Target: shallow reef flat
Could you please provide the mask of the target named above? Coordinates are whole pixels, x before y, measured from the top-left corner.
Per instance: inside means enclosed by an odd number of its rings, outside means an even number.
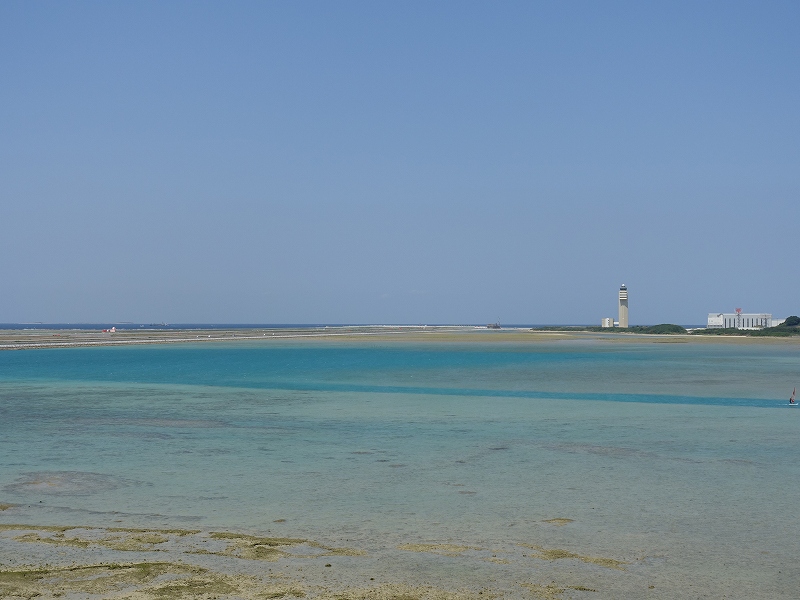
[[[487,335],[497,341],[499,333],[472,326],[336,326],[332,327],[204,329],[175,329],[163,330],[141,329],[121,329],[112,333],[106,330],[90,329],[18,329],[0,330],[0,350],[131,345],[154,344],[195,343],[212,344],[236,342],[292,342],[315,341],[348,342],[369,340],[378,341],[388,341],[400,338],[415,341],[429,340],[433,337],[447,341],[454,336],[459,340],[471,339],[483,340]],[[503,338],[523,329],[505,330]]]
[[[120,330],[113,333],[97,330],[49,330],[45,329],[27,330],[0,330],[0,350],[165,344],[296,343],[316,342],[338,344],[399,342],[415,343],[525,344],[569,340],[592,340],[609,343],[680,343],[742,345],[800,345],[800,336],[788,337],[761,337],[673,334],[652,334],[529,329],[525,327],[513,327],[495,330],[474,326],[336,326],[330,327],[227,329]]]
[[[0,598],[27,598],[164,600],[174,598],[239,599],[303,598],[328,600],[481,600],[500,598],[584,598],[618,597],[619,585],[607,586],[611,579],[630,576],[641,593],[649,589],[643,580],[627,570],[635,565],[618,559],[584,556],[571,551],[519,543],[500,549],[450,543],[408,543],[372,552],[356,547],[332,546],[301,538],[260,536],[232,531],[52,526],[0,523]]]
[[[800,516],[791,506],[800,493],[796,450],[800,411],[785,402],[797,379],[800,345],[703,343],[617,342],[600,334],[569,340],[533,332],[455,331],[432,334],[406,331],[391,343],[364,343],[348,337],[48,350],[0,354],[0,597],[92,598],[383,598],[399,600],[434,598],[597,598],[725,598],[729,600],[797,600]],[[439,343],[474,336],[490,343]]]

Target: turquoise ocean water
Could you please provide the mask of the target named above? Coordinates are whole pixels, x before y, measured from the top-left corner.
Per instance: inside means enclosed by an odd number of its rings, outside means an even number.
[[[26,523],[227,528],[349,542],[379,554],[404,543],[452,543],[502,548],[526,542],[630,562],[632,575],[652,578],[658,589],[692,589],[698,597],[800,598],[800,409],[786,405],[791,389],[800,382],[800,347],[788,344],[634,343],[612,339],[515,344],[297,341],[81,348],[0,352],[0,502],[23,505]],[[573,520],[561,528],[545,523],[558,518]],[[12,522],[8,512],[0,512],[0,522]]]

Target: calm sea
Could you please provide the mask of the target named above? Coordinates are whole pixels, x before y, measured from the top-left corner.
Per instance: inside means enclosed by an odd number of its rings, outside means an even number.
[[[406,543],[453,543],[501,549],[524,543],[563,548],[585,555],[613,557],[630,563],[626,577],[648,577],[662,589],[691,589],[695,597],[796,598],[800,589],[800,456],[800,409],[786,405],[791,389],[800,383],[800,347],[788,344],[641,343],[610,340],[560,341],[527,344],[293,341],[205,345],[106,347],[0,352],[0,503],[25,504],[25,521],[42,524],[211,527],[286,534],[347,543],[379,553]],[[571,519],[564,527],[546,523],[551,519]],[[0,523],[12,519],[0,511]]]

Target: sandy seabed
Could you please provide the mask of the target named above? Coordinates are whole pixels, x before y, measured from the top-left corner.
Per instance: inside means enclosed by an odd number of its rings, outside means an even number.
[[[637,564],[608,557],[586,556],[562,549],[520,543],[500,548],[486,548],[448,543],[406,543],[393,548],[362,548],[355,546],[333,546],[302,538],[261,536],[231,531],[176,529],[106,528],[1,524],[0,529],[0,598],[119,598],[140,599],[195,598],[310,598],[348,600],[456,600],[498,598],[566,598],[641,597],[656,586],[635,572]],[[544,526],[560,527],[571,523],[567,518],[545,521]],[[5,511],[13,511],[15,506],[5,504]],[[609,585],[615,591],[608,596]]]

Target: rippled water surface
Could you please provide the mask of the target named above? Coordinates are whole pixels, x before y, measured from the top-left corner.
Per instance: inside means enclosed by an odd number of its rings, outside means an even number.
[[[800,493],[800,408],[788,408],[785,398],[800,381],[800,348],[785,344],[667,344],[577,340],[529,344],[337,343],[319,340],[275,343],[58,349],[0,353],[0,502],[25,506],[25,518],[32,522],[94,525],[223,527],[358,541],[373,551],[416,542],[494,545],[529,543],[563,546],[628,562],[658,581],[680,581],[712,596],[791,598],[799,588],[800,522],[796,506]]]

